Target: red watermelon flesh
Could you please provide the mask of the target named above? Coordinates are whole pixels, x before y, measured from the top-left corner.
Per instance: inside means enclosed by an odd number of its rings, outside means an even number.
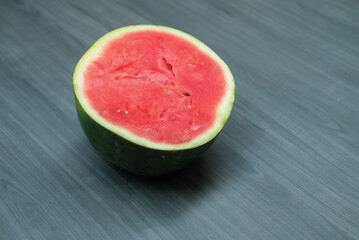
[[[109,42],[105,49],[96,60],[89,64],[84,75],[84,92],[91,106],[99,115],[112,124],[119,126],[128,130],[139,136],[155,142],[170,144],[181,144],[192,140],[210,128],[215,122],[217,109],[226,91],[226,85],[225,74],[219,63],[192,43],[185,39],[169,33],[152,30],[144,30],[126,34]]]

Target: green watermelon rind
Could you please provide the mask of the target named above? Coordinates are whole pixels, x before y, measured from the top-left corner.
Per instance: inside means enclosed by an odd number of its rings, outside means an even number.
[[[212,50],[199,40],[181,31],[167,27],[151,25],[136,25],[122,28],[112,31],[101,38],[88,50],[80,60],[75,69],[73,79],[77,113],[82,129],[91,143],[108,161],[133,173],[141,175],[162,175],[174,171],[183,167],[192,160],[197,158],[201,155],[208,149],[224,126],[230,114],[233,105],[235,94],[235,87],[233,77],[228,67]],[[173,144],[157,143],[135,135],[129,131],[118,126],[115,126],[104,119],[91,107],[81,89],[82,87],[83,75],[89,63],[96,59],[109,41],[129,32],[147,30],[152,30],[169,32],[184,38],[197,46],[220,63],[226,75],[227,85],[227,91],[225,96],[217,111],[216,121],[214,126],[204,133],[195,139],[183,144]]]
[[[167,174],[182,168],[195,159],[200,157],[211,145],[215,139],[213,139],[205,144],[196,148],[180,150],[172,150],[174,151],[152,149],[144,147],[129,141],[105,128],[92,119],[83,109],[77,98],[76,99],[76,106],[79,120],[82,128],[85,134],[95,149],[99,152],[110,162],[117,166],[125,169],[130,172],[140,175],[147,176],[158,176]]]

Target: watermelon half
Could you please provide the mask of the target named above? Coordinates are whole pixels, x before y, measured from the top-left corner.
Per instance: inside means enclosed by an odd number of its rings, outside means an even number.
[[[74,74],[73,80],[78,116],[82,127],[86,135],[95,148],[109,161],[131,172],[142,175],[163,175],[183,167],[189,162],[198,157],[207,150],[221,130],[229,117],[235,97],[235,86],[233,77],[227,65],[212,50],[199,40],[181,31],[168,27],[148,25],[138,25],[125,27],[112,31],[101,38],[87,51],[77,64]]]

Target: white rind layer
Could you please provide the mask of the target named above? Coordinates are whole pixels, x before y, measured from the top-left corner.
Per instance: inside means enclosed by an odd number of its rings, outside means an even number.
[[[229,116],[234,102],[235,94],[235,83],[231,71],[222,59],[206,45],[192,36],[179,30],[163,26],[149,25],[135,25],[117,29],[108,33],[98,40],[83,56],[78,63],[75,69],[73,80],[75,94],[79,102],[87,114],[95,121],[99,124],[129,141],[148,148],[162,150],[181,150],[193,148],[203,145],[211,140],[221,131]],[[179,144],[171,144],[155,142],[143,137],[141,137],[122,127],[110,123],[102,117],[91,107],[89,102],[85,95],[83,88],[84,74],[90,63],[92,63],[104,50],[108,43],[125,35],[131,33],[144,30],[159,31],[169,33],[189,41],[212,58],[219,63],[223,70],[225,77],[226,82],[227,80],[225,95],[220,103],[217,107],[217,112],[215,121],[212,127],[195,138],[187,142]]]

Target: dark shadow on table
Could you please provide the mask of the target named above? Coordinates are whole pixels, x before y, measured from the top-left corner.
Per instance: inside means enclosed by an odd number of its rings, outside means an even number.
[[[232,181],[238,181],[242,170],[247,171],[252,166],[241,156],[241,146],[251,144],[250,138],[240,140],[244,145],[239,145],[232,140],[233,136],[241,136],[245,135],[247,124],[234,120],[228,122],[228,127],[233,131],[222,132],[210,149],[200,158],[194,161],[183,169],[169,175],[158,177],[143,177],[132,174],[109,163],[102,169],[109,178],[109,182],[116,185],[108,187],[113,188],[115,195],[122,198],[127,195],[129,200],[141,205],[139,207],[150,213],[151,217],[166,225],[180,215],[186,214],[187,210],[193,206],[207,201],[211,192],[220,192],[223,187]],[[230,178],[238,178],[235,180]]]
[[[195,160],[182,169],[167,175],[153,177],[139,176],[126,171],[111,164],[109,164],[111,167],[113,169],[125,179],[131,183],[133,183],[151,188],[155,188],[158,190],[164,191],[168,190],[178,192],[180,192],[191,187],[194,191],[204,189],[206,184],[206,178],[208,181],[208,175],[210,170],[208,165],[206,162],[206,158],[208,158],[207,152],[205,155]]]

